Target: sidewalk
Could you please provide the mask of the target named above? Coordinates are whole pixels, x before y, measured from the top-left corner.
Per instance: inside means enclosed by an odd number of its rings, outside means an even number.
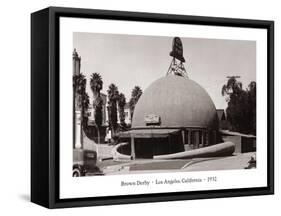
[[[169,160],[157,160],[153,159],[129,161],[121,163],[116,164],[112,163],[112,165],[108,162],[108,166],[103,166],[103,171],[105,175],[127,174],[140,173],[152,173],[163,172],[196,171],[203,171],[220,170],[243,169],[248,166],[248,162],[255,153],[247,153],[226,157],[201,158],[176,160],[177,159]]]

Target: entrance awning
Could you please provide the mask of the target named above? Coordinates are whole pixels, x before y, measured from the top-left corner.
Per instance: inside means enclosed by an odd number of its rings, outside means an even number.
[[[180,129],[134,129],[129,131],[123,132],[122,131],[119,135],[120,138],[129,138],[133,136],[135,138],[165,138],[172,134],[174,134],[180,131]]]

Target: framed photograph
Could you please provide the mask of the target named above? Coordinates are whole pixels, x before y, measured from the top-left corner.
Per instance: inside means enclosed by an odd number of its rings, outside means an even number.
[[[31,191],[31,201],[49,208],[165,201],[274,194],[274,21],[269,21],[130,12],[50,7],[31,14],[31,70],[32,96]]]

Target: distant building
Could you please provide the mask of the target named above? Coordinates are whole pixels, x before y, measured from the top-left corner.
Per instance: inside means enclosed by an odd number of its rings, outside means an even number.
[[[74,109],[73,116],[73,120],[74,124],[73,129],[74,136],[73,137],[73,148],[78,148],[78,149],[82,147],[81,136],[81,111],[79,107],[78,98],[78,97],[77,93],[73,91],[73,111]],[[76,49],[74,49],[73,54],[73,76],[78,75],[80,74],[81,58],[76,51]]]
[[[81,58],[78,54],[76,50],[77,49],[74,49],[73,54],[73,76],[79,75],[80,73],[81,62]],[[78,103],[78,96],[75,92],[73,96],[74,98],[74,104],[75,108],[74,106],[75,111],[79,111],[80,109]]]
[[[131,120],[132,122],[131,117],[131,113],[129,105],[129,103],[126,103],[124,109],[125,118],[125,122],[127,125],[131,125]],[[117,123],[120,124],[120,120],[118,107],[117,109]]]
[[[73,75],[79,75],[80,73],[81,62],[81,58],[78,54],[76,50],[77,49],[74,49],[73,54]]]
[[[125,122],[127,125],[131,125],[132,121],[131,116],[131,112],[130,108],[129,103],[126,103],[125,108],[124,106],[125,118]]]
[[[238,132],[234,132],[226,130],[225,131],[221,131],[221,133],[223,141],[229,141],[235,144],[235,153],[241,153],[252,152],[256,152],[256,136],[249,134],[243,134]]]
[[[107,135],[111,133],[111,132],[108,127],[109,125],[108,106],[107,99],[107,95],[103,93],[100,93],[103,101],[102,115],[103,113],[102,120],[102,125],[100,129],[101,135],[101,141],[104,142]],[[96,141],[97,139],[97,133],[95,125],[95,118],[94,113],[95,115],[95,110],[92,104],[93,103],[91,103],[88,109],[88,127],[89,125],[88,132],[89,136]],[[124,108],[125,116],[125,122],[129,127],[131,124],[131,114],[129,106],[129,103],[127,103]],[[117,109],[117,123],[120,124],[120,120],[118,108]]]

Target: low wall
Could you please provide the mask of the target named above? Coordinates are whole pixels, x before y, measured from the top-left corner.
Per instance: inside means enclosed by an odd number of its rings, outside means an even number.
[[[112,149],[111,153],[113,157],[114,162],[115,161],[130,160],[131,160],[131,156],[127,151],[131,149],[129,143],[125,142],[124,143],[120,143],[118,144]],[[124,154],[125,153],[127,154]]]
[[[182,159],[197,158],[210,157],[214,157],[229,156],[233,154],[235,150],[235,144],[231,142],[226,142],[222,143],[210,146],[192,150],[175,153],[171,154],[161,155],[154,156],[153,159]],[[131,156],[130,155],[129,156],[127,150],[131,148],[130,147],[129,143],[121,143],[117,145],[112,149],[113,160],[117,161],[124,160],[131,160]],[[122,153],[126,148],[126,154]]]
[[[172,154],[155,156],[152,158],[157,159],[187,159],[196,158],[213,157],[230,156],[234,153],[235,149],[235,144],[231,142],[226,142],[218,144],[217,144],[210,146],[192,150],[188,151],[181,152]]]
[[[223,135],[222,138],[224,142],[233,142],[235,145],[235,153],[240,153],[255,152],[256,150],[256,139],[255,137],[251,137],[236,135]]]

